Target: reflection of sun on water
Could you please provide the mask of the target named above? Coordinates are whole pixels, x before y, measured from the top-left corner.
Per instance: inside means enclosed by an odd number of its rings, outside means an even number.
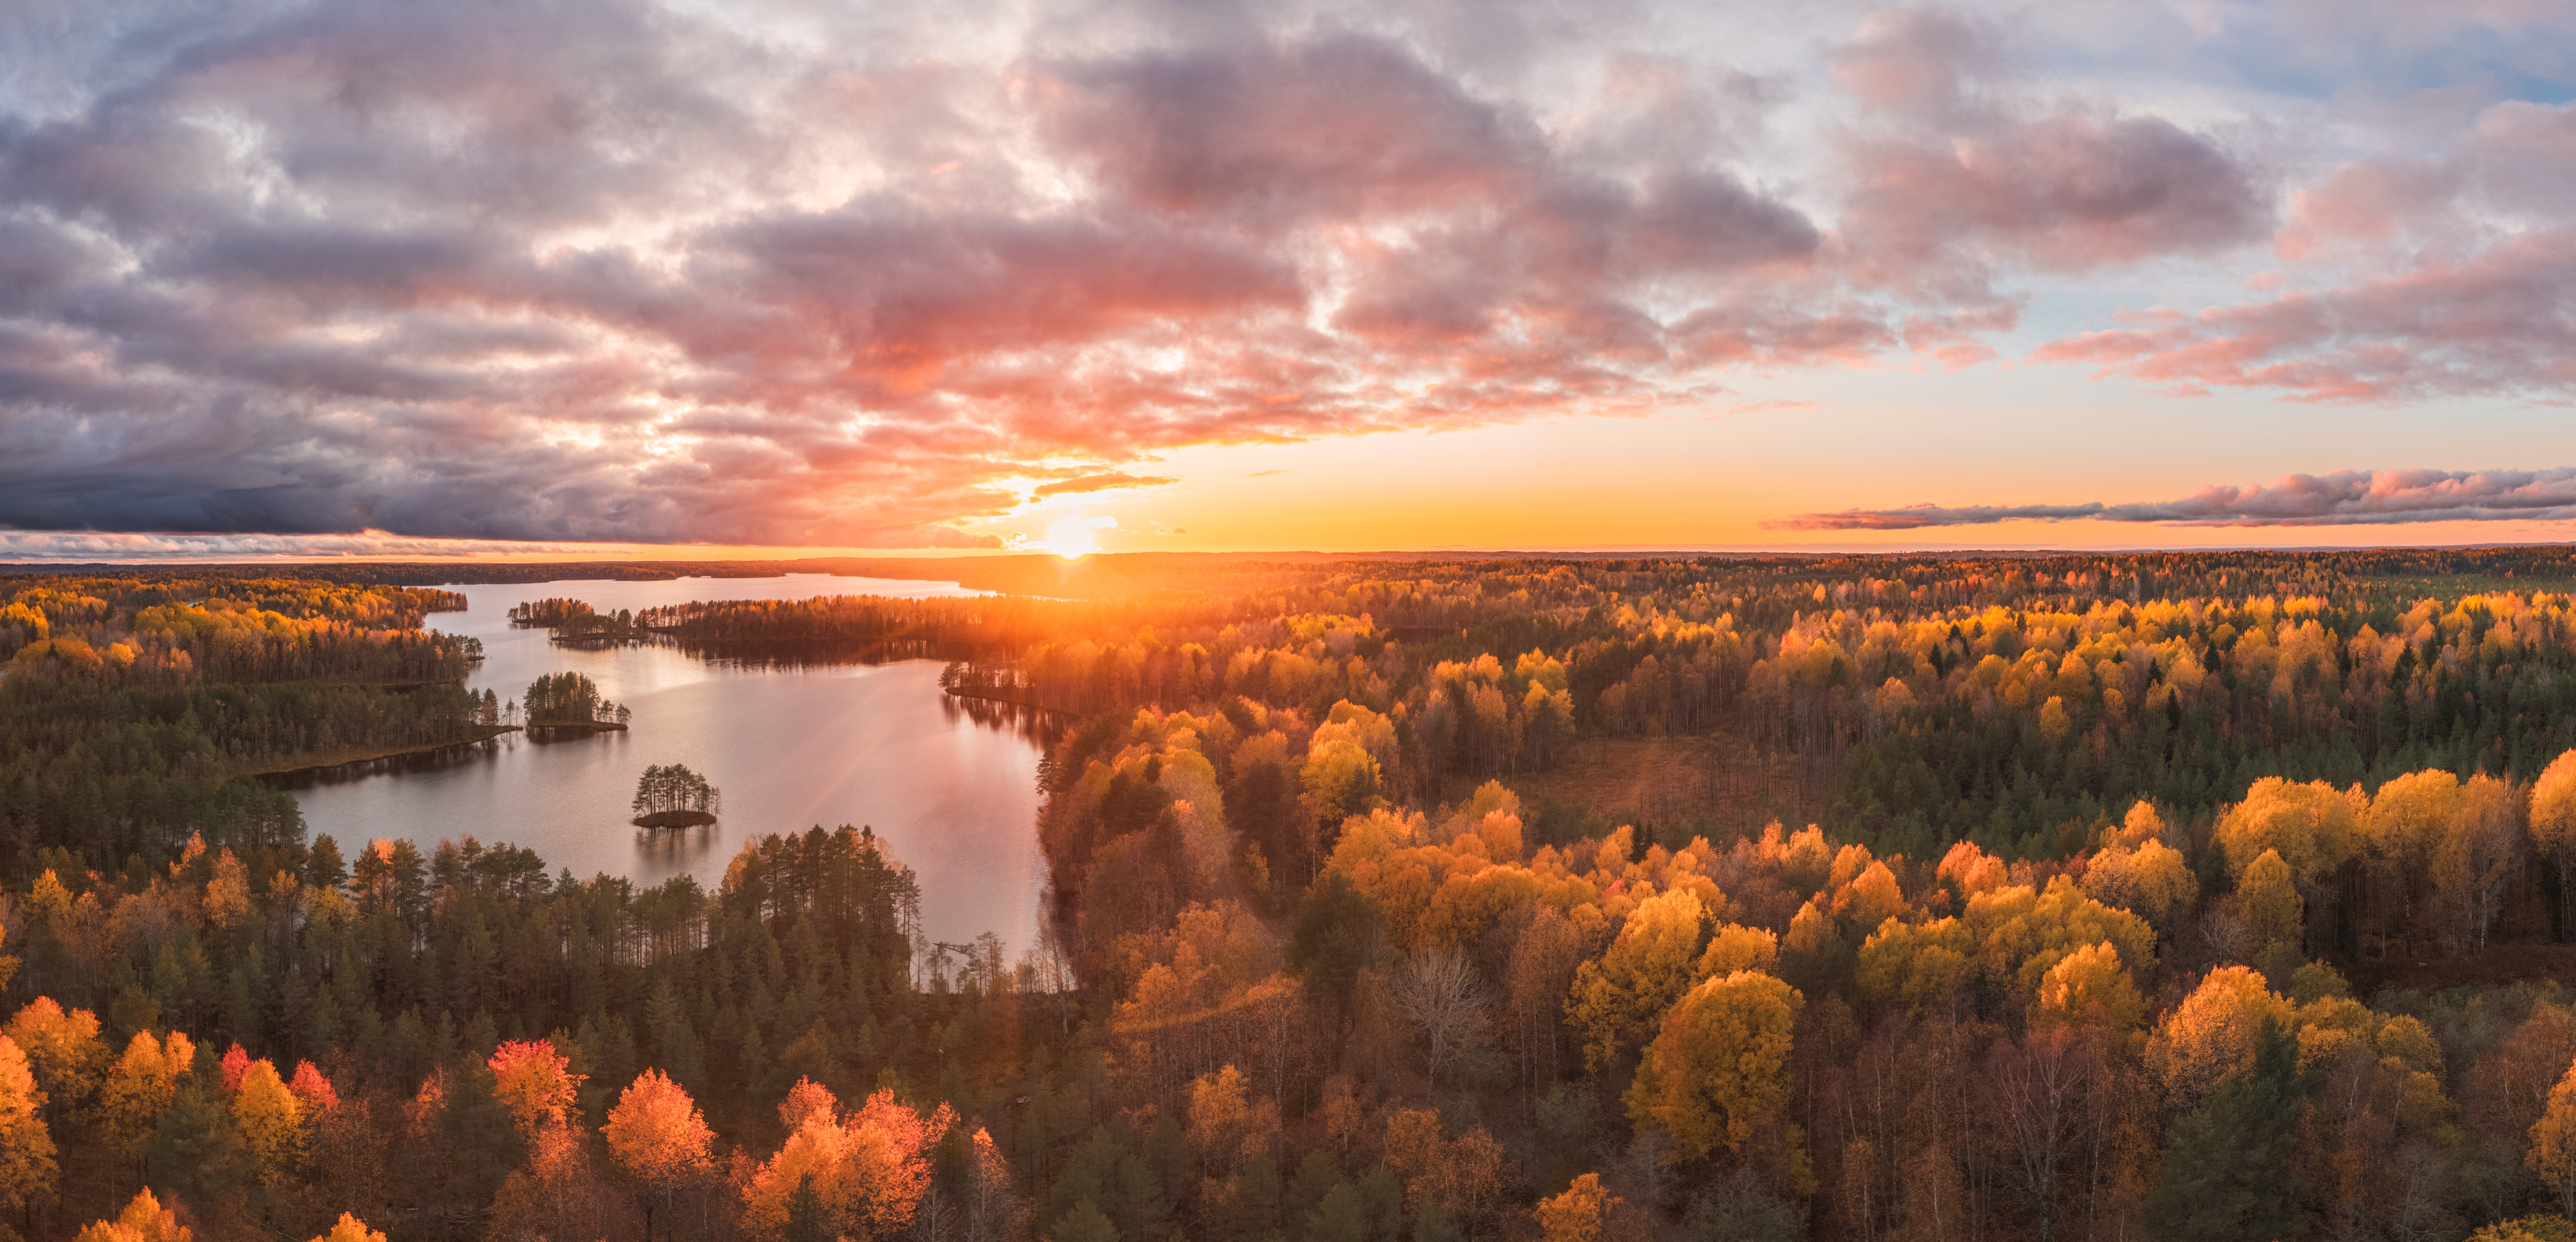
[[[1047,529],[1046,543],[1050,550],[1066,560],[1077,559],[1094,550],[1093,523],[1079,515],[1055,521]]]

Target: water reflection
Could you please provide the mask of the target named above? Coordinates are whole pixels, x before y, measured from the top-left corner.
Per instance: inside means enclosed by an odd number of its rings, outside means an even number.
[[[669,874],[690,873],[696,875],[710,860],[720,867],[730,862],[730,852],[723,858],[714,857],[721,835],[719,824],[671,829],[635,829],[637,855],[660,863]]]
[[[508,626],[510,605],[551,595],[583,599],[604,612],[715,598],[805,598],[820,594],[939,593],[934,583],[880,583],[811,575],[790,578],[463,586],[470,610],[431,617],[433,628],[483,638],[488,656],[468,684],[516,700],[538,674],[581,671],[634,713],[629,731],[539,738],[517,732],[488,743],[279,778],[300,800],[309,832],[336,835],[346,848],[378,837],[407,837],[425,848],[467,835],[534,848],[552,870],[623,875],[644,886],[684,873],[713,889],[744,839],[843,823],[872,826],[922,880],[924,931],[955,943],[994,930],[1016,949],[1031,944],[1044,869],[1035,839],[1037,760],[1060,724],[1047,713],[1000,703],[950,700],[939,687],[940,653],[901,647],[833,651],[810,646],[694,651],[666,641],[586,649],[549,643],[546,631]],[[628,822],[637,780],[647,765],[685,763],[723,790],[724,815],[717,825],[678,832],[639,831]]]
[[[266,777],[269,784],[298,793],[322,785],[339,785],[375,776],[432,773],[467,765],[489,762],[504,748],[517,743],[519,735],[507,734],[484,741],[462,744],[434,751],[392,756],[292,771]]]
[[[943,694],[940,699],[942,714],[952,723],[962,718],[986,729],[1014,733],[1043,753],[1061,739],[1070,719],[1062,713],[1028,705],[986,699],[964,698]]]
[[[935,660],[944,662],[967,658],[972,653],[960,645],[921,638],[882,639],[848,642],[713,642],[660,638],[655,643],[665,643],[690,656],[713,663],[765,669],[794,669],[850,664],[882,664],[913,660]]]

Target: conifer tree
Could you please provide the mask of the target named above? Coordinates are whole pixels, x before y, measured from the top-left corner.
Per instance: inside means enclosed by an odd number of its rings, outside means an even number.
[[[2266,1019],[2256,1037],[2253,1064],[2249,1073],[2230,1078],[2169,1130],[2162,1172],[2146,1207],[2147,1220],[2161,1236],[2232,1242],[2259,1242],[2291,1235],[2301,1219],[2305,1187],[2293,1171],[2291,1159],[2299,1144],[2298,1110],[2312,1080],[2297,1069],[2297,1042],[2281,1024]]]

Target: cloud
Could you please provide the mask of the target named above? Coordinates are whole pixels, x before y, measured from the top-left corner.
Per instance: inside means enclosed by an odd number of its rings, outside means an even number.
[[[2188,312],[2167,309],[2129,313],[2119,327],[2059,337],[2034,352],[2034,360],[2094,364],[2100,374],[2132,376],[2175,392],[2196,395],[2217,388],[2268,389],[2303,401],[2383,404],[2448,397],[2500,395],[2559,401],[2576,375],[2576,106],[2506,101],[2483,109],[2450,147],[2431,154],[2402,153],[2344,163],[2296,194],[2274,249],[2292,263],[2352,266],[2353,275],[2315,288],[2290,288],[2267,300]]]
[[[2459,260],[2431,260],[2401,274],[2190,314],[2171,311],[2133,315],[2129,326],[2060,338],[2033,352],[2036,361],[2097,364],[2100,374],[2131,376],[2184,394],[2198,394],[2217,387],[2273,389],[2307,402],[2384,403],[2443,397],[2509,394],[2561,401],[2576,378],[2576,225],[2512,235]]]
[[[1802,213],[1694,152],[1602,166],[1544,127],[1531,101],[1482,93],[1403,38],[1353,31],[1279,35],[1215,23],[1196,44],[1059,42],[1042,20],[1018,44],[974,48],[889,10],[878,56],[826,58],[746,23],[603,0],[571,0],[532,15],[487,2],[410,9],[328,0],[290,11],[221,3],[185,19],[124,8],[122,34],[70,29],[61,52],[89,58],[45,103],[0,95],[0,527],[134,532],[394,532],[457,539],[953,545],[959,522],[1009,511],[1019,476],[1127,479],[1118,467],[1174,445],[1282,441],[1399,427],[1451,427],[1663,401],[1709,361],[1818,357],[1793,299],[1722,358],[1694,349],[1696,308],[1746,306],[1744,274],[1810,259],[1820,234]]]
[[[593,544],[420,539],[369,531],[327,536],[255,534],[193,535],[120,533],[0,531],[0,562],[83,561],[109,562],[184,559],[260,560],[338,558],[461,558],[503,556],[560,556],[586,554]]]
[[[2157,503],[1948,507],[1926,504],[1901,508],[1801,514],[1764,523],[1768,528],[1796,530],[1905,530],[2024,521],[2092,520],[2189,526],[2280,527],[2400,524],[2455,521],[2552,521],[2576,519],[2576,467],[2547,470],[2458,472],[2411,470],[2291,475],[2268,487],[2212,486],[2177,501]]]
[[[1998,23],[1937,11],[1909,10],[1880,14],[1832,55],[1835,77],[1871,114],[1843,139],[1857,181],[1836,228],[1862,279],[1973,307],[2005,300],[1990,287],[1998,272],[2021,267],[2067,274],[2159,257],[2215,254],[2263,238],[2271,225],[2265,187],[2246,161],[2213,138],[2159,117],[2067,102],[2034,103],[2021,82],[2009,34]]]
[[[0,372],[0,527],[99,532],[860,546],[945,545],[1022,503],[1024,480],[1120,479],[1164,450],[1707,405],[1724,372],[1837,367],[1908,354],[1954,369],[1992,358],[2042,280],[2154,262],[2215,263],[2270,236],[2276,187],[2223,112],[2106,69],[2071,87],[2067,52],[2016,18],[1798,10],[1771,27],[1643,0],[1567,9],[1539,1],[1172,5],[1166,0],[1039,0],[1031,5],[699,6],[580,0],[545,4],[109,0],[1,31]],[[2045,352],[2185,388],[2238,384],[2316,395],[2538,390],[2563,380],[2564,267],[2542,217],[2566,197],[2561,109],[2498,105],[2416,182],[2396,163],[2322,177],[2274,248],[2327,257],[2457,236],[2459,246],[2329,295],[2127,321]],[[2494,316],[2485,339],[2444,316]]]
[[[1046,497],[1065,494],[1086,493],[1115,489],[1151,487],[1176,483],[1177,479],[1164,477],[1138,476],[1113,472],[1085,476],[1042,485],[1033,490],[1032,497]]]

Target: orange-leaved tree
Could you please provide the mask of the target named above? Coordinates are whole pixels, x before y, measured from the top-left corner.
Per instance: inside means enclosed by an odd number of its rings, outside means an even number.
[[[602,1129],[617,1165],[647,1189],[646,1234],[650,1238],[654,1213],[652,1200],[658,1196],[666,1216],[679,1190],[704,1175],[711,1168],[710,1149],[712,1134],[689,1093],[657,1069],[648,1069],[624,1090]]]
[[[2529,1131],[2530,1145],[2525,1163],[2555,1192],[2565,1213],[2576,1217],[2576,1066],[2572,1066],[2549,1093],[2545,1112]]]
[[[944,1103],[927,1116],[896,1100],[891,1090],[880,1090],[840,1122],[832,1121],[829,1108],[809,1110],[785,1146],[755,1172],[745,1189],[744,1231],[759,1238],[783,1238],[795,1199],[808,1192],[828,1234],[851,1237],[884,1237],[909,1224],[931,1180],[929,1153],[955,1122],[953,1111]]]
[[[11,1038],[0,1034],[0,1203],[18,1210],[49,1194],[57,1178],[56,1147],[40,1115],[46,1096],[37,1088],[26,1058]]]
[[[288,1090],[297,1098],[306,1118],[316,1118],[337,1108],[339,1102],[337,1092],[330,1080],[309,1061],[300,1061],[293,1076],[287,1083]]]
[[[525,1138],[532,1139],[548,1125],[564,1123],[577,1096],[578,1085],[586,1076],[569,1073],[569,1058],[559,1054],[548,1039],[503,1042],[486,1062],[495,1077],[495,1096],[509,1113]]]
[[[350,1213],[344,1211],[330,1230],[315,1238],[310,1242],[387,1242],[387,1235],[381,1231],[370,1230],[361,1220]]]
[[[584,1135],[566,1122],[548,1119],[530,1141],[528,1162],[505,1179],[491,1206],[486,1242],[535,1242],[550,1238],[631,1236],[634,1228],[634,1207],[601,1176]]]
[[[969,1180],[961,1206],[960,1232],[965,1242],[995,1242],[1002,1238],[1024,1234],[1026,1213],[1012,1187],[1009,1165],[986,1130],[980,1127],[971,1135]]]
[[[1598,1173],[1585,1173],[1575,1178],[1565,1192],[1542,1201],[1534,1208],[1533,1215],[1545,1242],[1602,1242],[1609,1235],[1610,1216],[1621,1204],[1621,1200],[1604,1190]]]

